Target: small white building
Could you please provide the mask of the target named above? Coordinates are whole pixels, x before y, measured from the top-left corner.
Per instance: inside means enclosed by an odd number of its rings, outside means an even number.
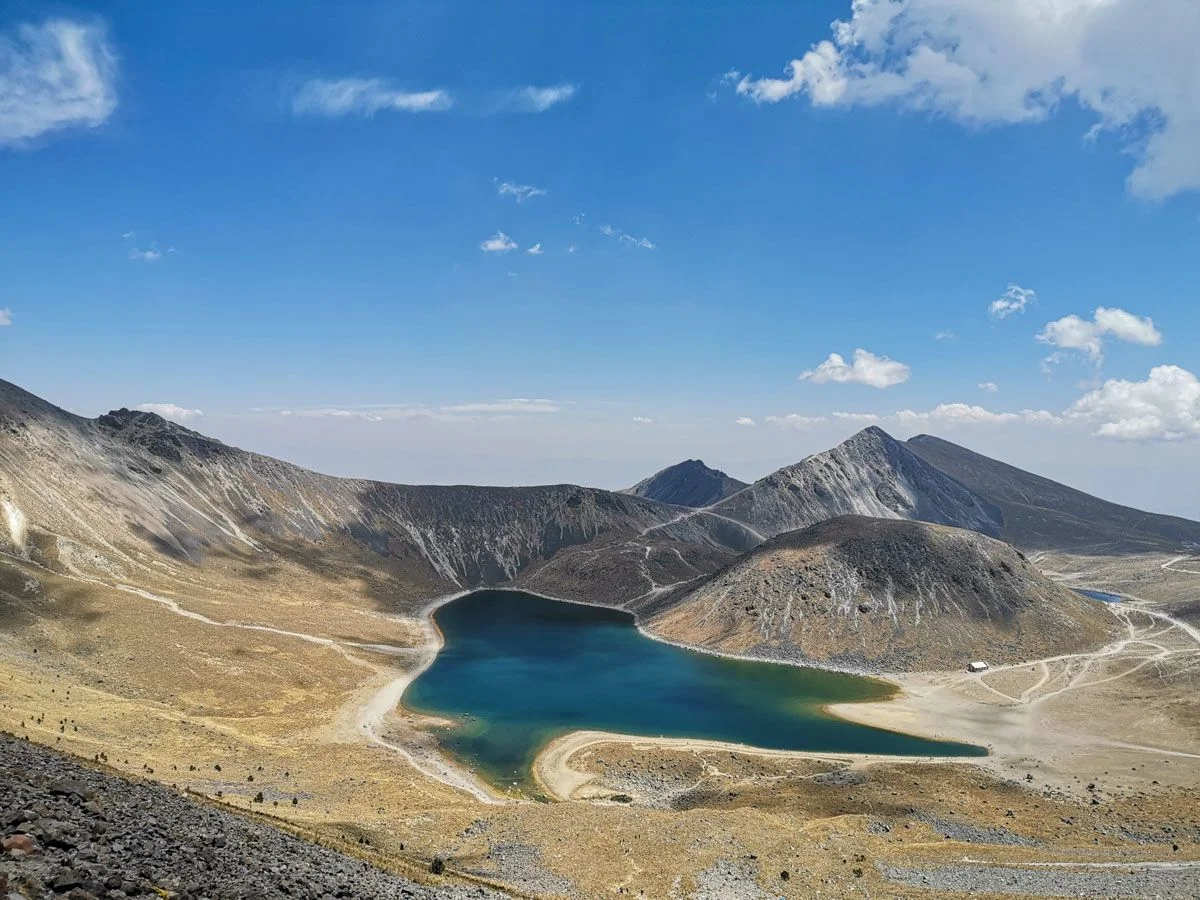
[[[977,673],[985,671],[990,668],[989,664],[983,661],[976,661],[970,663],[967,668],[968,672]]]

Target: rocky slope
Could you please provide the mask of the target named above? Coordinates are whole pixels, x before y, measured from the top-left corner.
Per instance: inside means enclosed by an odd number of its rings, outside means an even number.
[[[652,631],[681,642],[754,655],[876,671],[957,669],[978,658],[997,664],[1074,652],[1103,643],[1117,621],[1102,605],[1047,581],[1014,547],[975,532],[931,524],[846,515],[776,537],[703,580],[649,601],[641,611]]]
[[[811,456],[794,465],[782,468],[711,508],[713,512],[748,525],[765,538],[805,527],[836,516],[852,514],[895,519],[911,519],[957,526],[996,536],[1000,533],[1002,521],[1000,511],[949,476],[934,468],[878,427],[869,427],[832,449]]]
[[[724,499],[748,486],[745,482],[732,478],[722,471],[711,468],[698,459],[690,459],[664,469],[623,491],[624,493],[675,505],[696,508],[709,506]]]
[[[315,845],[234,814],[198,804],[161,785],[129,781],[82,766],[51,751],[0,734],[0,836],[0,897],[66,896],[78,900],[102,898],[290,898],[300,900],[330,897],[479,900],[504,896],[478,887],[429,887],[376,869],[359,860]]]
[[[1165,515],[1153,514],[1108,502],[930,435],[920,435],[907,441],[905,447],[934,467],[954,478],[1001,511],[1003,539],[1025,548],[1043,550],[1089,550],[1095,552],[1134,552],[1142,550],[1187,551],[1189,545],[1200,546],[1200,523]]]
[[[157,560],[196,565],[227,559],[265,564],[276,558],[337,575],[360,569],[386,583],[393,600],[426,598],[453,590],[510,581],[556,591],[568,597],[615,604],[716,567],[756,542],[748,531],[713,517],[680,517],[681,509],[640,497],[568,485],[515,488],[398,485],[325,476],[282,461],[237,449],[145,412],[118,410],[93,420],[72,415],[8,383],[0,382],[0,505],[6,515],[0,538],[14,549],[58,570],[127,577]]]

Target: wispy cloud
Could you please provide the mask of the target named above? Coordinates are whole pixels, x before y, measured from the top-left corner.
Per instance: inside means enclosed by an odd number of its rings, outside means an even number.
[[[572,98],[577,93],[577,86],[568,82],[556,85],[543,87],[530,85],[521,87],[501,95],[496,104],[497,111],[503,111],[534,113],[541,113]]]
[[[1046,410],[1025,409],[1018,412],[996,412],[977,405],[961,403],[942,403],[930,410],[920,412],[907,409],[896,412],[893,417],[900,423],[911,426],[928,427],[932,424],[945,426],[964,425],[999,425],[1013,423],[1046,424],[1056,424],[1062,421],[1060,417]]]
[[[823,416],[807,416],[793,413],[779,416],[766,416],[765,422],[775,426],[794,429],[801,429],[825,423],[829,420]]]
[[[515,415],[540,415],[561,412],[562,406],[549,399],[512,398],[503,400],[457,404],[438,407],[442,412],[475,414],[477,413]]]
[[[2,308],[0,311],[0,327],[7,327],[12,325],[13,319],[13,315],[10,308]]]
[[[934,334],[934,340],[939,341],[953,340],[956,338],[956,334],[950,330],[940,330]]]
[[[356,115],[370,118],[382,111],[392,111],[413,113],[443,111],[453,107],[454,99],[448,91],[441,89],[413,91],[403,89],[387,78],[349,78],[333,79],[315,78],[304,83],[292,97],[291,106],[293,114],[332,117]]]
[[[815,383],[854,383],[884,389],[906,382],[910,378],[911,368],[907,365],[872,353],[862,348],[854,350],[853,363],[847,363],[841,355],[833,353],[815,369],[803,372],[798,378]]]
[[[989,381],[980,383],[976,386],[981,390],[991,393],[997,393],[999,389],[998,385],[994,382]]]
[[[546,191],[540,188],[530,185],[523,185],[507,181],[497,183],[497,193],[501,196],[513,196],[519,205],[528,200],[536,197],[545,195]]]
[[[879,414],[837,411],[831,414],[835,419],[865,424],[874,423],[880,421],[881,417]]]
[[[108,120],[117,106],[117,58],[108,43],[104,27],[55,18],[38,25],[19,25],[14,36],[0,35],[0,145],[21,143],[48,133],[72,127],[98,127]]]
[[[155,247],[143,250],[136,248],[132,248],[129,252],[129,259],[134,261],[143,262],[158,262],[162,257],[162,252]]]
[[[1031,289],[1026,289],[1014,284],[1010,284],[1001,296],[990,303],[988,308],[989,314],[993,319],[1000,320],[1017,313],[1023,313],[1028,305],[1036,301],[1036,292]]]
[[[534,244],[534,245],[527,249],[526,253],[530,255],[542,255],[544,252],[542,246],[540,242],[539,242]]]
[[[643,425],[649,425],[654,423],[654,420],[651,418],[643,416],[633,416],[632,419],[633,423]]]
[[[492,236],[480,243],[480,249],[485,252],[494,253],[506,253],[513,250],[518,249],[518,244],[502,231],[498,231]]]
[[[752,417],[744,417],[739,417],[735,420],[735,424],[742,427],[755,427],[756,423]]]
[[[639,237],[628,233],[607,224],[599,226],[598,231],[604,236],[617,239],[621,245],[637,249],[656,250],[656,244],[644,237]]]
[[[137,410],[156,414],[167,419],[178,422],[185,422],[205,415],[201,410],[188,408],[172,403],[143,403],[136,406]]]

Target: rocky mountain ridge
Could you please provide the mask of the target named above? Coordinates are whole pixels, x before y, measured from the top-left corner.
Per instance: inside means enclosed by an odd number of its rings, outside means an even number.
[[[729,476],[724,472],[707,466],[700,459],[689,459],[664,469],[621,492],[675,505],[696,508],[712,505],[747,487],[746,483]]]
[[[968,488],[923,460],[881,429],[872,425],[835,447],[777,471],[712,507],[711,511],[747,525],[766,538],[805,527],[841,515],[858,515],[882,518],[909,519],[952,525],[995,536],[1002,530],[1002,515],[999,509],[972,493]]]

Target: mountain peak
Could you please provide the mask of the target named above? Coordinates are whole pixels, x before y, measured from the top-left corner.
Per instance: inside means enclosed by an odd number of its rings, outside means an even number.
[[[625,493],[676,505],[697,508],[711,505],[745,488],[747,484],[731,477],[722,471],[709,467],[701,459],[688,459],[660,471],[624,491]]]

